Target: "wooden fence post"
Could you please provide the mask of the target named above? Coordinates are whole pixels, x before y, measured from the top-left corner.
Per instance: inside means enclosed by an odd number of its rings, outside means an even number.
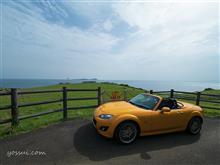
[[[170,98],[174,98],[174,89],[171,89],[170,92]]]
[[[19,123],[18,114],[19,116],[18,101],[18,96],[17,89],[13,88],[11,90],[11,115],[12,119],[11,124],[13,126],[17,126]]]
[[[102,105],[101,104],[101,87],[98,87],[98,106]]]
[[[124,101],[127,101],[127,90],[128,89],[124,88]]]
[[[150,90],[150,94],[153,94],[153,90]]]
[[[101,104],[105,102],[105,101],[103,96],[105,92],[104,89],[101,93]]]
[[[67,91],[66,87],[63,87],[63,119],[66,120],[67,118]]]
[[[199,105],[200,101],[200,97],[201,93],[199,92],[197,92],[196,103],[196,105]]]

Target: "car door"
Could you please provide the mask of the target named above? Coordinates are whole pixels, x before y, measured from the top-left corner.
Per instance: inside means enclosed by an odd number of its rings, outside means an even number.
[[[152,111],[150,121],[150,125],[151,132],[159,132],[177,130],[182,128],[183,127],[184,119],[184,113],[183,109],[173,109],[169,112],[163,112],[160,110],[158,110]]]

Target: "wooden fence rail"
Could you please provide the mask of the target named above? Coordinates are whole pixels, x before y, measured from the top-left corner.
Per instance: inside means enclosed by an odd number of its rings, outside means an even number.
[[[18,91],[17,89],[13,88],[9,91],[5,92],[0,92],[0,96],[10,96],[11,100],[11,105],[7,105],[3,106],[0,107],[0,111],[5,110],[11,109],[11,118],[9,119],[0,120],[0,124],[11,123],[12,126],[16,126],[18,125],[20,120],[36,117],[53,113],[59,112],[63,112],[63,118],[65,121],[68,117],[68,110],[73,110],[89,108],[94,108],[102,104],[102,96],[104,92],[105,91],[101,92],[101,88],[99,87],[96,89],[68,89],[64,87],[60,90],[49,90],[27,91]],[[172,89],[168,91],[156,91],[150,90],[149,93],[152,94],[156,93],[157,94],[167,94],[169,97],[174,98],[195,101],[195,105],[200,105],[200,102],[207,102],[216,104],[220,104],[220,95],[212,94],[204,94],[200,92],[194,92],[176,91]],[[46,101],[38,102],[31,103],[19,104],[18,99],[19,95],[37,94],[40,93],[62,93],[62,98],[60,99]],[[19,116],[19,108],[24,107],[40,105],[46,104],[57,103],[62,101],[62,109],[52,110],[24,116]],[[95,105],[76,107],[68,107],[68,101],[75,101],[77,100],[97,100],[97,104]],[[69,92],[97,92],[97,97],[72,98],[69,98],[68,95]],[[219,100],[213,100],[200,98],[203,96],[210,97],[219,98]],[[220,110],[220,108],[218,107],[214,107],[202,106],[200,107],[211,109]],[[125,89],[123,93],[124,95],[123,99],[126,100],[128,99],[127,92],[129,92]],[[176,94],[188,94],[186,95],[188,96],[180,96]],[[195,97],[193,98],[189,96],[188,95],[192,95]]]
[[[101,88],[99,87],[96,89],[68,89],[65,87],[63,87],[62,90],[49,90],[29,91],[25,91],[19,92],[16,88],[12,88],[10,92],[2,92],[1,91],[0,96],[7,96],[7,95],[11,97],[11,105],[4,106],[0,107],[0,110],[7,110],[11,109],[11,119],[0,120],[0,124],[3,124],[11,122],[12,127],[13,126],[17,126],[18,125],[20,120],[36,117],[53,113],[59,112],[63,112],[63,118],[65,121],[68,117],[68,110],[73,110],[89,108],[94,108],[100,105],[101,103]],[[55,92],[62,93],[62,99],[38,102],[31,103],[19,104],[18,99],[19,95],[33,94],[44,93],[57,93]],[[55,103],[59,103],[57,102],[62,102],[63,104],[62,109],[52,110],[24,116],[19,116],[19,108],[22,107],[34,106],[39,105]],[[74,100],[97,100],[97,104],[95,105],[76,107],[68,107],[67,102]],[[93,97],[75,98],[68,98],[68,92],[97,92],[97,97]]]
[[[181,99],[185,100],[194,101],[196,105],[200,105],[202,108],[212,109],[216,110],[220,110],[220,106],[217,106],[216,104],[218,104],[220,105],[220,95],[212,94],[204,94],[200,92],[192,92],[180,91],[176,91],[173,89],[172,89],[168,91],[155,91],[151,90],[147,91],[143,91],[146,93],[162,95],[165,95],[172,98]],[[119,99],[117,98],[112,100],[111,97],[111,93],[107,93],[106,91],[102,91],[102,95],[103,94],[111,99],[107,99],[103,102],[114,101],[118,101],[123,100],[127,101],[128,99],[128,94],[130,94],[130,93],[125,87],[124,91],[121,92],[121,95]],[[202,106],[201,106],[201,102],[204,102],[213,103],[215,107]],[[206,98],[202,98],[202,96],[206,96]],[[181,97],[181,94],[184,94],[184,96],[182,95]]]
[[[195,101],[196,106],[197,105],[200,105],[200,102],[207,102],[211,103],[220,104],[220,95],[212,94],[204,94],[200,92],[190,92],[180,91],[176,91],[172,89],[169,91],[156,91],[150,90],[150,91],[151,94],[155,93],[157,94],[170,93],[170,97],[173,98],[182,99],[186,100]],[[215,101],[211,100],[201,99],[201,96],[215,97],[219,98],[219,101]],[[190,97],[182,96],[176,96],[174,95],[179,93],[180,94],[187,94],[196,96],[196,98],[194,99]],[[214,107],[200,106],[203,108],[211,109],[220,110],[220,107]]]

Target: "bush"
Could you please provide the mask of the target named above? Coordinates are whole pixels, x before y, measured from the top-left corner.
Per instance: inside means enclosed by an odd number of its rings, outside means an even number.
[[[129,87],[129,85],[127,84],[119,84],[120,86]]]
[[[213,90],[212,88],[205,88],[204,91],[208,91]]]

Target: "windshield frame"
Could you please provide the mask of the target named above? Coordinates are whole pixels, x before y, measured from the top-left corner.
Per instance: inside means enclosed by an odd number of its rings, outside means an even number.
[[[162,98],[159,96],[150,94],[142,93],[140,94],[139,94],[130,99],[128,102],[133,105],[139,108],[141,108],[147,110],[156,110],[159,105],[160,105]],[[158,99],[157,103],[155,104],[153,108],[148,108],[142,105],[136,104],[130,100],[132,100],[132,99],[138,96],[139,95],[141,95],[150,96]]]

